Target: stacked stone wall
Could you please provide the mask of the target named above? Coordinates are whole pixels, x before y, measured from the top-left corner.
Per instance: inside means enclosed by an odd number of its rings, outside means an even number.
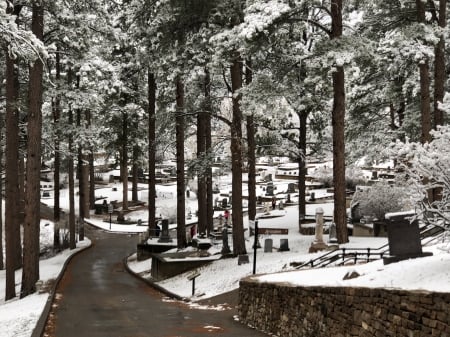
[[[239,300],[239,317],[242,322],[257,329],[276,336],[289,337],[340,337],[369,336],[384,337],[388,336],[417,337],[429,336],[450,337],[450,294],[424,291],[410,291],[372,288],[324,287],[296,287],[285,284],[261,283],[250,278],[240,281]]]

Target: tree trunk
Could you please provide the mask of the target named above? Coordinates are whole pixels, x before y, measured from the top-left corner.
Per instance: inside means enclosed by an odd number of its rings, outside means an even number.
[[[53,118],[55,134],[54,145],[54,205],[53,210],[54,224],[54,228],[53,249],[58,252],[61,248],[60,235],[60,165],[60,138],[59,121],[61,113],[61,105],[59,92],[54,99],[53,104]],[[57,48],[55,69],[56,73],[56,84],[59,88],[60,84],[61,74],[61,68],[59,48],[58,50]]]
[[[246,122],[247,134],[247,144],[248,150],[247,154],[248,166],[248,216],[249,220],[255,220],[256,216],[256,147],[255,136],[256,128],[255,130],[254,115],[249,115]],[[247,59],[246,63],[245,78],[246,85],[250,85],[252,81],[253,74],[252,69],[252,63],[250,59]]]
[[[78,222],[79,226],[78,230],[79,234],[79,240],[83,241],[84,237],[84,220],[86,212],[85,205],[86,204],[85,183],[86,178],[83,159],[83,151],[81,141],[77,147],[77,162],[78,184],[79,189],[78,194],[79,198],[78,199],[79,212],[78,217],[79,221]],[[77,121],[77,127],[80,128],[81,126],[81,113],[80,109],[77,109],[76,115]],[[79,77],[77,77],[77,87],[79,87]]]
[[[427,59],[422,59],[419,64],[420,78],[421,99],[420,103],[421,115],[421,122],[422,126],[421,137],[421,144],[431,141],[431,137],[430,133],[431,129],[431,122],[430,99],[430,92],[429,67]],[[420,0],[416,0],[417,14],[417,19],[419,23],[425,24],[426,14],[425,16],[426,5]]]
[[[25,197],[25,214],[24,229],[23,252],[23,266],[21,292],[22,298],[36,291],[36,283],[39,279],[39,261],[40,245],[39,241],[40,225],[40,182],[41,160],[41,145],[42,115],[41,111],[43,86],[42,88],[43,64],[39,59],[34,62],[30,69],[29,86],[29,109],[28,113],[27,138],[26,190]],[[33,5],[32,14],[32,31],[38,39],[43,40],[44,13],[42,5],[40,1],[36,1]]]
[[[69,191],[69,249],[75,249],[76,247],[75,208],[75,195],[74,168],[73,149],[74,151],[73,140],[73,135],[71,130],[68,137],[68,169]],[[70,129],[73,125],[73,111],[71,107],[69,107],[68,112],[68,125]],[[73,74],[73,70],[70,68],[67,75],[68,87],[71,88],[72,84]]]
[[[444,125],[444,111],[439,108],[439,104],[443,102],[445,91],[446,64],[445,63],[445,39],[443,35],[442,35],[439,42],[436,46],[435,51],[435,62],[434,85],[434,126],[436,130],[438,125]],[[439,0],[439,18],[438,23],[439,27],[444,28],[446,27],[446,0]]]
[[[3,216],[0,216],[0,270],[4,270],[4,262],[3,243]],[[2,165],[1,164],[3,160],[3,154],[4,148],[0,148],[0,168],[3,169]],[[2,131],[4,127],[4,121],[5,120],[1,119],[0,132],[0,140],[2,137]],[[0,195],[3,195],[3,183],[1,178],[0,181]],[[0,214],[3,214],[3,204],[4,203],[0,202]]]
[[[232,118],[231,135],[232,184],[232,210],[233,246],[233,253],[236,255],[246,254],[245,240],[244,235],[242,204],[242,118],[242,113],[240,107],[241,94],[237,92],[242,86],[242,61],[239,55],[236,55],[230,68],[231,80],[233,96],[232,101],[232,106],[233,114]]]
[[[127,150],[128,134],[128,117],[127,113],[123,113],[123,121],[122,128],[123,126],[122,135],[122,164],[121,162],[122,168],[123,190],[123,197],[122,210],[128,210],[128,154]]]
[[[205,69],[205,92],[206,106],[205,127],[205,150],[208,156],[211,157],[212,144],[211,131],[211,92],[211,83],[209,71],[208,69]],[[212,168],[209,163],[206,173],[206,212],[207,224],[209,233],[213,232],[214,229],[213,218],[214,211],[213,206],[213,189],[212,172]]]
[[[95,176],[94,155],[94,150],[92,145],[89,150],[88,157],[88,163],[89,169],[88,167],[89,183],[89,189],[88,193],[89,197],[89,210],[95,210]],[[87,124],[90,128],[92,124],[92,114],[90,110],[89,109],[86,113]],[[89,216],[89,212],[88,210],[88,214]]]
[[[186,239],[185,216],[185,185],[184,162],[184,89],[184,85],[181,79],[177,77],[176,86],[176,105],[177,109],[176,114],[176,153],[177,169],[176,173],[177,177],[177,244],[178,248],[184,248],[187,244]]]
[[[210,228],[208,225],[208,213],[207,190],[207,179],[209,164],[204,164],[206,163],[205,159],[207,155],[206,150],[206,124],[209,111],[209,83],[208,73],[205,78],[204,85],[205,102],[204,107],[197,115],[197,159],[201,161],[201,164],[197,170],[197,191],[198,213],[198,232],[202,234],[209,234]]]
[[[333,165],[334,187],[334,220],[336,225],[338,243],[344,243],[348,242],[348,236],[346,216],[346,198],[345,175],[345,143],[344,139],[345,123],[345,83],[344,70],[342,66],[337,66],[332,75],[333,81],[333,90],[334,94],[332,116],[333,142]],[[332,29],[332,39],[339,39],[342,35],[342,0],[331,0]]]
[[[6,109],[5,124],[6,128],[5,135],[6,142],[5,149],[5,249],[6,286],[5,291],[5,301],[16,297],[15,284],[15,270],[21,267],[22,263],[22,248],[20,234],[20,218],[17,214],[22,214],[19,201],[19,168],[18,164],[19,160],[19,111],[18,107],[19,91],[19,79],[18,70],[19,66],[17,62],[9,57],[8,50],[5,51],[6,61]],[[21,6],[14,6],[13,15],[19,15]]]
[[[307,171],[306,166],[306,145],[307,121],[308,113],[305,111],[301,111],[299,114],[299,119],[300,123],[299,128],[299,142],[298,167],[299,171],[298,186],[299,193],[298,197],[299,222],[299,231],[301,231],[302,222],[305,217],[306,211],[306,175]]]
[[[149,190],[148,195],[148,223],[150,235],[154,235],[156,227],[156,206],[155,208],[156,191],[155,187],[156,185],[155,168],[156,146],[155,121],[156,123],[156,83],[154,74],[148,71],[148,100],[149,104],[148,109],[148,117],[149,121],[148,128],[148,139],[149,143],[148,152],[149,177],[148,186]]]
[[[205,129],[206,127],[205,122],[206,114],[208,113],[202,110],[197,115],[197,158],[202,163],[197,170],[197,190],[198,212],[198,232],[202,234],[207,234],[208,230],[207,225],[207,211],[206,170],[207,168],[203,165],[206,154]],[[205,100],[209,99],[208,98],[205,91]]]
[[[132,175],[132,201],[137,203],[138,199],[138,150],[137,146],[133,146],[133,156]]]

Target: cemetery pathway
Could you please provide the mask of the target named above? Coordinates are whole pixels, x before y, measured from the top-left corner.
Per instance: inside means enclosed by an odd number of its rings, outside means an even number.
[[[187,303],[169,300],[142,281],[129,274],[123,266],[123,259],[135,250],[137,239],[136,235],[113,234],[86,226],[86,234],[92,241],[92,247],[75,256],[69,264],[57,288],[55,299],[45,330],[44,337],[77,337],[81,336],[98,337],[196,337],[201,336],[242,337],[267,336],[235,321],[233,317],[236,313],[235,308],[222,311],[216,310],[201,310],[189,307]]]

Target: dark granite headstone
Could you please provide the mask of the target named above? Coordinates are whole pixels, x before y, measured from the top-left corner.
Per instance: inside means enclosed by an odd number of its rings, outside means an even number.
[[[265,239],[264,246],[264,250],[265,254],[267,252],[272,252],[273,244],[273,240],[269,238],[267,239]]]
[[[419,224],[417,220],[410,221],[410,218],[415,214],[403,213],[392,213],[386,216],[388,234],[389,252],[390,256],[384,258],[384,264],[387,264],[408,259],[432,255],[432,253],[426,253],[422,252],[422,248],[420,236]]]
[[[170,238],[169,231],[169,224],[168,219],[164,219],[161,221],[162,225],[160,236],[160,237],[158,240],[158,242],[172,242],[172,239]]]
[[[287,251],[291,250],[289,248],[288,239],[280,239],[280,246],[279,251]]]
[[[288,187],[287,193],[295,193],[295,185],[294,183],[290,183],[289,182]]]
[[[266,196],[273,196],[274,194],[274,187],[272,182],[270,182],[267,184],[266,191]]]

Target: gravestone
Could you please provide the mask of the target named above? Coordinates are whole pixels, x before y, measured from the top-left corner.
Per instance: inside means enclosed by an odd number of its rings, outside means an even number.
[[[158,240],[158,242],[172,242],[172,239],[170,238],[169,231],[169,224],[168,219],[164,219],[161,221],[162,225],[160,236],[160,237]]]
[[[387,264],[413,258],[428,256],[432,256],[432,253],[426,252],[422,252],[422,246],[420,236],[420,232],[418,220],[411,221],[410,218],[416,214],[413,213],[400,212],[396,213],[391,213],[384,215],[387,223],[389,251],[389,256],[383,258],[384,264]]]
[[[295,184],[293,183],[289,183],[288,186],[287,193],[295,193]]]
[[[291,250],[289,248],[288,239],[284,238],[286,239],[280,239],[280,246],[279,251],[287,251]]]
[[[231,253],[231,252],[228,241],[228,236],[227,227],[225,226],[222,231],[222,236],[223,244],[221,252],[222,255],[226,255]]]
[[[238,265],[244,264],[248,264],[249,262],[249,256],[247,255],[238,255]]]
[[[273,196],[274,194],[274,187],[272,182],[270,182],[267,184],[266,191],[266,196]]]
[[[264,246],[264,251],[265,253],[270,252],[272,252],[273,244],[273,240],[269,238],[267,239],[265,239]]]

